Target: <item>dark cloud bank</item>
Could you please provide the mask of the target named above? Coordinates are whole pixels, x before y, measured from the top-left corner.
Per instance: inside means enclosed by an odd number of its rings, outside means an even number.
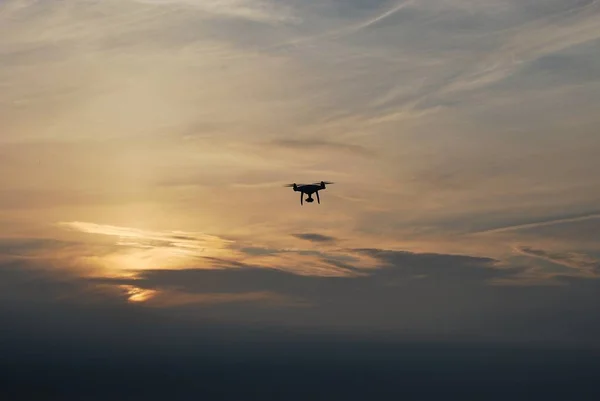
[[[113,399],[142,400],[237,400],[241,399],[272,400],[458,399],[513,400],[593,400],[600,395],[595,379],[600,376],[600,319],[596,316],[600,306],[599,285],[595,280],[563,279],[561,286],[491,286],[490,280],[523,274],[525,267],[500,268],[493,259],[454,255],[425,254],[371,249],[353,250],[379,260],[382,268],[357,277],[306,277],[237,263],[225,270],[156,270],[144,272],[138,280],[106,279],[89,280],[51,270],[41,262],[9,261],[0,265],[0,356],[0,398],[4,400],[100,400]],[[191,305],[157,309],[125,303],[125,295],[115,290],[122,283],[150,289],[174,289],[194,294],[217,293],[274,292],[307,302],[299,305],[278,305],[243,302],[217,305]]]

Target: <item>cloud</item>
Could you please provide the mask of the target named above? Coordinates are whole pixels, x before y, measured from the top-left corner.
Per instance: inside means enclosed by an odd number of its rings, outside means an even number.
[[[315,35],[307,36],[295,39],[269,47],[269,50],[311,45],[316,41],[338,39],[357,33],[387,19],[407,7],[413,4],[413,0],[402,1],[383,11],[379,10],[382,4],[387,7],[388,0],[382,1],[374,1],[365,7],[372,15],[357,22],[346,23],[340,27],[320,33]],[[355,14],[357,10],[364,11],[362,5],[356,2],[333,2],[336,3],[334,7],[338,13],[341,9],[349,14]],[[370,9],[378,9],[373,13]]]
[[[301,22],[300,18],[296,16],[293,9],[287,5],[267,0],[161,0],[132,0],[138,3],[149,5],[176,6],[185,6],[205,12],[217,17],[242,19],[256,22],[273,24],[278,23],[292,23],[297,24]]]
[[[535,219],[531,217],[516,219],[512,222],[507,219],[502,222],[505,226],[498,227],[499,224],[487,224],[488,229],[474,229],[469,236],[475,240],[480,240],[492,243],[504,242],[514,244],[530,243],[534,248],[539,247],[549,249],[559,249],[563,251],[567,249],[578,249],[590,252],[596,252],[600,250],[596,234],[600,226],[600,216],[595,213],[585,212],[574,214],[560,214],[541,216]]]
[[[246,254],[256,256],[274,255],[279,254],[285,252],[285,250],[277,249],[266,248],[256,247],[242,247],[244,248],[240,248],[240,251]]]
[[[147,271],[141,280],[119,279],[78,279],[45,269],[36,270],[30,262],[0,266],[0,317],[5,327],[0,332],[0,349],[7,366],[3,373],[3,394],[39,397],[40,391],[67,399],[83,399],[88,394],[110,398],[127,396],[131,399],[187,399],[191,393],[209,398],[216,394],[237,399],[243,392],[226,390],[232,379],[252,386],[259,382],[280,394],[288,394],[288,385],[309,374],[311,384],[324,374],[329,382],[341,363],[346,368],[332,378],[340,388],[317,386],[289,392],[292,399],[303,400],[318,391],[334,399],[343,391],[346,399],[366,399],[375,387],[388,396],[398,389],[398,371],[411,372],[396,395],[406,394],[406,388],[423,398],[422,382],[446,383],[458,365],[461,387],[484,377],[492,384],[506,383],[506,365],[519,367],[512,377],[518,383],[524,373],[537,372],[538,376],[585,385],[596,374],[598,339],[598,283],[573,282],[571,286],[535,289],[467,286],[451,287],[445,280],[412,280],[402,287],[385,285],[384,277],[334,278],[301,277],[268,269],[213,271]],[[170,287],[172,297],[150,299],[146,302],[129,302],[121,286],[130,284],[153,289]],[[360,372],[362,384],[348,388],[348,372]],[[553,365],[540,373],[539,362],[546,366],[553,361],[562,366],[567,361],[577,361],[560,372]],[[413,373],[426,359],[426,375]],[[561,350],[554,360],[546,349]],[[440,392],[433,392],[430,399],[439,399]],[[585,392],[568,388],[570,395]],[[98,391],[98,379],[107,382]],[[270,293],[264,288],[277,288],[277,293]],[[56,380],[57,376],[71,378],[67,381]]]
[[[347,153],[362,156],[373,156],[374,152],[371,150],[362,146],[348,143],[343,143],[317,139],[279,139],[271,142],[270,144],[282,149],[290,149],[296,151],[308,150],[321,151],[330,151]]]
[[[49,251],[62,249],[78,244],[75,242],[64,241],[51,238],[29,238],[10,237],[6,238],[0,238],[0,255],[9,256],[19,256],[38,255],[40,250]]]
[[[233,242],[219,237],[201,233],[191,233],[179,231],[159,232],[161,231],[149,231],[133,228],[99,224],[84,222],[61,222],[58,225],[68,229],[79,231],[84,233],[109,236],[118,238],[116,245],[145,248],[151,248],[160,247],[171,248],[175,251],[179,251],[184,254],[195,255],[199,255],[204,249],[209,248],[212,250],[225,248],[229,244]]]
[[[569,216],[554,218],[531,223],[527,223],[517,224],[480,231],[473,233],[474,234],[481,234],[496,233],[510,231],[515,231],[540,228],[550,226],[572,223],[586,222],[592,220],[600,219],[600,214],[596,213],[587,213],[582,216],[569,217]]]
[[[63,265],[55,260],[39,258],[41,259],[24,259],[0,260],[0,297],[4,302],[13,303],[16,308],[39,304],[48,304],[59,305],[65,302],[78,305],[93,304],[113,305],[126,299],[119,288],[114,286],[101,286],[89,281],[80,275],[80,271],[71,270],[68,265]]]
[[[523,272],[523,267],[503,267],[499,260],[489,258],[464,255],[452,255],[429,253],[416,253],[405,251],[396,251],[377,249],[355,249],[356,252],[368,255],[378,260],[398,277],[418,277],[430,280],[446,280],[448,284],[460,281],[465,283],[473,281],[483,283],[491,282],[495,279],[510,277]]]
[[[462,282],[468,285],[485,285],[487,281],[493,278],[509,277],[522,272],[524,268],[518,267],[509,268],[496,266],[499,262],[493,259],[458,255],[430,254],[371,249],[356,249],[354,253],[367,255],[378,262],[377,268],[362,269],[352,266],[356,274],[333,276],[299,275],[289,271],[274,269],[266,269],[262,266],[211,258],[217,269],[189,269],[173,270],[155,269],[142,272],[134,279],[123,278],[107,279],[98,278],[98,282],[135,285],[150,290],[159,290],[163,288],[178,288],[190,293],[199,293],[220,291],[227,293],[277,292],[315,302],[314,295],[324,302],[327,297],[347,297],[360,288],[371,291],[392,285],[417,285],[412,280],[418,277],[422,283],[434,283],[443,278],[445,284],[453,285],[457,282]],[[313,292],[315,285],[321,288],[318,294]],[[334,259],[334,262],[349,266]],[[222,268],[229,265],[233,268]]]
[[[472,69],[451,82],[442,92],[455,93],[460,91],[477,89],[497,82],[511,75],[524,63],[558,51],[562,49],[599,38],[598,29],[600,25],[600,17],[598,4],[595,0],[580,2],[582,1],[563,2],[564,9],[553,11],[536,19],[511,27],[504,35],[502,31],[498,35],[501,41],[499,46],[480,62],[474,64]],[[515,10],[526,8],[514,4]]]
[[[57,226],[68,230],[114,239],[106,251],[99,253],[97,248],[90,247],[88,251],[83,246],[71,256],[87,263],[101,267],[100,273],[121,276],[137,276],[141,271],[168,267],[173,269],[186,268],[192,265],[196,267],[234,269],[260,265],[266,268],[288,271],[294,274],[321,276],[340,276],[356,274],[353,270],[359,267],[349,265],[341,266],[340,262],[361,263],[360,259],[335,250],[325,252],[295,248],[269,248],[251,245],[241,240],[231,240],[203,233],[180,231],[155,231],[126,227],[83,222],[61,222]]]
[[[211,235],[197,232],[177,231],[158,231],[146,230],[128,227],[82,222],[60,222],[56,226],[75,233],[82,233],[90,236],[82,238],[82,244],[73,252],[64,255],[62,259],[70,259],[70,264],[77,266],[87,266],[91,276],[135,277],[139,272],[147,269],[166,268],[184,268],[191,265],[198,267],[206,266],[208,258],[235,254],[232,248],[234,241]]]
[[[159,308],[173,308],[185,306],[206,307],[223,304],[254,304],[258,307],[277,307],[281,308],[286,307],[302,306],[303,304],[290,298],[274,292],[261,292],[227,293],[220,292],[212,293],[208,292],[202,293],[196,293],[184,292],[172,289],[166,289],[154,290],[142,289],[133,285],[127,284],[118,287],[123,288],[127,291],[129,302],[141,303],[145,306]]]
[[[169,339],[182,337],[200,339],[215,334],[217,338],[231,332],[233,338],[255,327],[275,327],[293,334],[308,330],[312,333],[343,332],[346,338],[361,334],[376,340],[381,332],[394,337],[394,341],[521,341],[582,343],[596,344],[600,327],[592,312],[599,301],[596,281],[579,279],[560,286],[521,285],[516,278],[526,282],[526,266],[504,265],[495,259],[465,255],[427,254],[381,249],[351,249],[357,257],[366,256],[376,261],[376,268],[364,269],[353,267],[356,275],[332,276],[301,275],[260,265],[212,258],[213,268],[153,269],[138,271],[135,277],[109,276],[82,277],[74,270],[57,270],[43,266],[43,261],[23,261],[0,264],[0,294],[5,306],[0,313],[12,313],[10,319],[14,334],[23,331],[28,339],[41,331],[54,346],[69,337],[73,345],[95,340],[113,344],[113,351],[119,355],[123,338],[140,338],[132,343],[143,349],[151,344],[170,347]],[[495,285],[494,280],[515,280],[514,284]],[[562,319],[569,315],[572,324],[565,328]]]
[[[600,260],[597,259],[582,253],[572,252],[555,252],[538,249],[526,246],[520,246],[515,249],[518,252],[528,256],[541,259],[573,269],[582,274],[583,277],[591,277],[600,278]]]
[[[384,12],[362,22],[351,29],[354,32],[356,32],[374,25],[392,16],[407,7],[415,3],[411,0],[401,1],[394,5],[389,9]]]
[[[373,268],[363,260],[332,252],[322,252],[309,250],[287,249],[264,251],[258,251],[256,248],[252,249],[242,248],[242,252],[246,254],[243,262],[232,258],[205,257],[206,261],[210,262],[209,266],[225,269],[267,269],[285,272],[289,274],[311,277],[351,277],[361,274],[361,269]]]
[[[293,234],[294,237],[305,240],[318,243],[331,243],[336,241],[336,238],[331,236],[324,235],[315,233],[301,233],[299,234]]]
[[[214,311],[206,310],[209,315],[217,314],[226,321],[252,321],[277,322],[278,326],[311,327],[316,330],[343,329],[348,333],[369,329],[371,333],[382,330],[404,339],[413,338],[488,338],[521,339],[547,335],[546,331],[556,327],[557,318],[570,309],[576,313],[578,323],[567,334],[554,332],[555,338],[589,337],[590,332],[580,332],[582,325],[589,324],[593,332],[600,330],[598,323],[589,320],[591,308],[590,299],[597,299],[595,280],[569,282],[567,286],[549,286],[531,278],[531,270],[525,265],[504,265],[493,259],[461,255],[427,254],[377,249],[358,249],[354,252],[368,255],[379,261],[379,267],[351,276],[323,277],[299,275],[280,270],[252,266],[230,269],[147,270],[136,279],[120,278],[97,278],[92,281],[106,285],[134,285],[144,290],[157,291],[170,288],[188,294],[221,294],[225,297],[236,294],[278,293],[283,302],[276,308],[267,308],[258,302],[233,309],[223,304],[213,304]],[[532,313],[541,319],[531,328]],[[439,321],[447,325],[445,330],[439,331]],[[576,299],[567,300],[575,294],[579,294]]]

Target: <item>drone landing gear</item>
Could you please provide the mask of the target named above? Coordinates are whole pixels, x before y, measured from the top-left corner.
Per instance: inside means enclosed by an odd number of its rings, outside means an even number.
[[[305,202],[310,203],[314,202],[314,198],[312,198],[312,194],[308,194],[308,197],[305,199],[303,198],[305,194],[303,193],[301,193],[301,206],[303,203],[303,201],[307,201]],[[319,193],[317,192],[315,192],[317,199],[317,201],[320,205],[320,200]]]

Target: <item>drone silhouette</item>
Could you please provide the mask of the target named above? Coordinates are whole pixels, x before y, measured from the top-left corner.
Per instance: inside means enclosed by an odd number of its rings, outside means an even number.
[[[320,183],[308,184],[301,184],[297,185],[296,183],[290,184],[285,185],[284,187],[292,187],[295,192],[301,192],[300,202],[303,206],[303,198],[305,194],[309,196],[305,200],[309,203],[315,202],[311,195],[316,194],[317,200],[320,205],[320,201],[319,192],[321,190],[325,190],[327,184],[334,184],[333,182],[321,181]]]

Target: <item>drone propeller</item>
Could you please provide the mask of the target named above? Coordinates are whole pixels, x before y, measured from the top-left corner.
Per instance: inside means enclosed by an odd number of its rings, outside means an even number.
[[[319,185],[324,184],[328,185],[331,184],[335,184],[334,182],[326,181],[323,181],[315,183],[312,185]]]
[[[283,187],[294,187],[295,184],[285,184],[287,185],[283,185]]]

